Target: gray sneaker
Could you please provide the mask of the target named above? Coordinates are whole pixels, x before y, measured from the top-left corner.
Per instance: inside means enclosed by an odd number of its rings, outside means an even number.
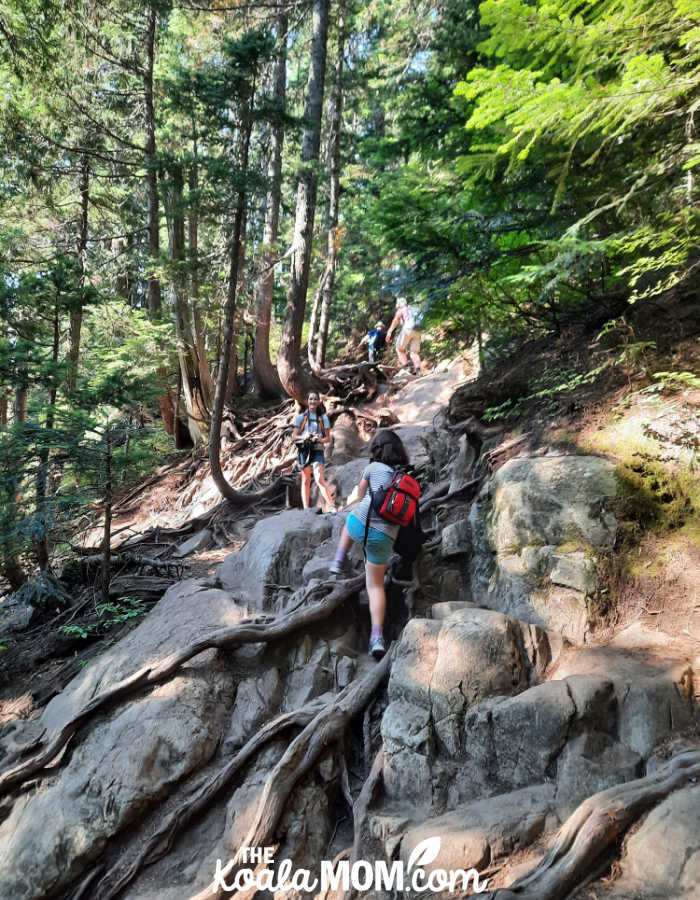
[[[343,577],[350,577],[352,573],[347,559],[340,561],[334,560],[329,567],[329,573]]]
[[[382,636],[370,638],[369,647],[369,655],[378,661],[385,655],[386,651],[384,640]]]

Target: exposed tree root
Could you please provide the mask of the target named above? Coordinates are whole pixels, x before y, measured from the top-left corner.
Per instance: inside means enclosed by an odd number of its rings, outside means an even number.
[[[265,744],[290,727],[304,727],[328,705],[323,699],[317,698],[299,709],[276,717],[259,730],[235,755],[232,759],[210,777],[182,804],[169,814],[152,836],[143,844],[138,855],[123,872],[119,875],[120,864],[108,871],[98,886],[94,895],[97,900],[111,900],[119,895],[142,869],[154,864],[170,851],[178,834],[197,816],[209,807],[218,795]]]
[[[433,495],[427,500],[421,503],[421,513],[425,513],[433,507],[438,505],[441,506],[448,503],[458,501],[470,501],[476,494],[482,482],[483,478],[476,478],[461,486],[456,490],[437,496]]]
[[[375,800],[382,781],[382,776],[384,761],[384,750],[382,745],[376,755],[369,774],[353,807],[354,831],[353,844],[350,859],[350,866],[359,859],[361,843],[369,808]],[[349,900],[357,893],[352,889],[341,893],[338,900]]]
[[[672,792],[700,776],[700,751],[692,750],[678,754],[651,775],[606,790],[586,799],[569,818],[560,830],[552,847],[533,870],[515,881],[510,887],[481,895],[486,900],[562,900],[585,879],[601,854],[640,816]]]
[[[242,848],[270,846],[273,842],[274,834],[290,794],[296,783],[307,774],[329,746],[341,739],[348,724],[354,716],[362,711],[380,685],[388,675],[393,655],[392,649],[365,677],[350,684],[308,724],[302,732],[290,745],[267,779],[261,796],[253,823],[229,867],[224,870],[231,881],[234,868],[242,862]],[[221,886],[214,882],[190,900],[223,896]]]
[[[259,617],[253,620],[247,620],[231,627],[219,629],[193,642],[181,650],[152,665],[146,666],[96,696],[77,713],[57,732],[45,738],[41,737],[26,747],[26,753],[39,749],[32,757],[0,774],[0,796],[43,770],[68,743],[71,738],[93,715],[147,687],[167,681],[190,659],[207,649],[230,649],[244,644],[276,641],[326,618],[363,584],[364,576],[358,576],[352,579],[335,583],[327,596],[290,613],[276,617]],[[327,589],[327,585],[317,585],[307,592],[306,599],[323,590]]]

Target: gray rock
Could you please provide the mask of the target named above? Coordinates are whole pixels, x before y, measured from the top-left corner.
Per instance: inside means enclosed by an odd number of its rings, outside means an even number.
[[[579,551],[569,554],[552,554],[551,559],[552,567],[549,576],[553,584],[571,588],[584,594],[590,594],[595,588],[596,571],[594,560],[587,558],[584,552]]]
[[[589,732],[572,740],[565,746],[557,765],[557,783],[556,806],[559,818],[563,821],[588,797],[598,792],[641,776],[643,765],[641,757],[608,735],[600,732]]]
[[[456,459],[452,466],[449,492],[455,491],[470,481],[473,476],[475,466],[478,456],[477,448],[470,442],[467,433],[460,436],[458,447],[458,454]]]
[[[299,708],[314,698],[320,696],[333,687],[333,673],[330,666],[330,649],[327,641],[318,641],[310,634],[305,634],[299,641],[291,663],[291,670],[286,677],[282,710],[289,711]]]
[[[136,628],[90,663],[63,691],[49,702],[42,716],[42,722],[49,731],[57,730],[97,693],[136,671],[150,661],[159,660],[220,628],[235,625],[245,617],[246,609],[234,603],[229,593],[222,590],[207,588],[204,580],[189,579],[172,586]]]
[[[442,601],[431,605],[431,615],[433,619],[439,620],[443,620],[468,609],[472,609],[476,608],[474,604],[469,601],[453,600],[449,601]]]
[[[517,551],[525,545],[542,544],[557,546],[574,540],[598,548],[611,549],[616,535],[616,519],[610,507],[617,493],[617,485],[613,466],[601,458],[586,456],[563,456],[552,458],[515,458],[503,465],[482,490],[490,495],[490,508],[486,514],[491,547],[498,553]]]
[[[557,681],[538,685],[512,698],[486,701],[467,712],[464,728],[466,771],[475,782],[487,780],[507,791],[542,782],[553,776],[553,764],[566,743],[570,728],[576,716],[576,708],[565,682]]]
[[[230,590],[240,597],[253,609],[270,609],[275,605],[275,585],[297,587],[304,584],[303,572],[305,564],[314,556],[317,546],[332,535],[333,526],[329,516],[318,515],[312,510],[287,510],[278,515],[265,518],[256,524],[247,543],[242,550],[227,557],[217,569],[217,574],[222,586]]]
[[[575,642],[582,643],[587,634],[589,614],[586,597],[595,587],[595,560],[591,552],[612,548],[617,526],[611,505],[618,491],[614,468],[604,460],[584,455],[511,459],[483,487],[471,508],[472,555],[470,564],[472,595],[475,602],[561,634]]]
[[[278,709],[282,698],[283,687],[278,668],[270,667],[260,677],[245,679],[239,683],[233,712],[223,744],[224,752],[229,753],[233,752],[245,743],[262,724]]]
[[[639,900],[674,897],[684,900],[696,900],[700,883],[700,786],[690,786],[673,793],[649,813],[639,829],[629,838],[621,864],[623,874],[613,885],[611,896],[619,900],[633,897]]]
[[[427,872],[437,868],[451,870],[475,868],[480,871],[504,857],[508,857],[529,845],[543,834],[554,807],[554,784],[540,784],[486,799],[463,804],[443,815],[426,821],[406,831],[401,844],[400,856],[406,863],[414,848],[422,841],[434,836],[441,837],[440,850],[436,859],[426,867]]]
[[[152,691],[148,697],[133,703],[110,719],[94,726],[74,752],[56,783],[40,792],[24,796],[0,827],[0,895],[5,900],[26,900],[43,897],[69,883],[85,866],[100,855],[107,840],[138,819],[145,809],[164,797],[172,786],[207,762],[217,746],[226,710],[221,694],[233,691],[230,676],[209,666],[206,671],[191,669]]]
[[[690,670],[687,662],[648,653],[641,654],[621,651],[613,647],[584,648],[567,656],[559,666],[558,673],[563,679],[575,674],[595,674],[604,671],[607,680],[613,683],[617,709],[617,736],[626,747],[644,758],[648,757],[657,745],[677,731],[688,729],[696,722],[697,709],[686,686],[693,681],[688,676]]]
[[[471,550],[471,529],[468,519],[462,519],[444,527],[442,531],[442,537],[441,554],[443,558],[448,559],[457,556],[468,554]]]
[[[183,558],[191,553],[209,548],[212,544],[213,540],[212,532],[208,529],[202,529],[189,539],[178,547],[176,551],[172,554],[174,558]]]
[[[433,754],[429,711],[400,700],[389,704],[382,719],[381,731],[385,752],[383,775],[384,784],[387,795],[391,797],[410,799],[422,805],[431,800],[431,758]]]

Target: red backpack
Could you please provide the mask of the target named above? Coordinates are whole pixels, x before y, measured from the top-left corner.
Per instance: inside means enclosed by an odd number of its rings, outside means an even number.
[[[409,475],[396,472],[388,486],[371,493],[371,509],[383,519],[393,524],[405,526],[412,522],[418,510],[418,501],[420,497],[420,488],[418,482]]]

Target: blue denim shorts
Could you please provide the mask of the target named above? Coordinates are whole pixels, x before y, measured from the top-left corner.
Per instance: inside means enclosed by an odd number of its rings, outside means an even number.
[[[324,453],[323,449],[315,449],[310,456],[307,463],[306,453],[298,452],[298,463],[301,468],[306,468],[307,466],[324,465]]]
[[[365,549],[367,561],[376,565],[387,565],[393,549],[394,539],[388,535],[370,526]],[[365,536],[365,526],[353,512],[347,518],[345,523],[350,537],[355,541],[362,544]]]

